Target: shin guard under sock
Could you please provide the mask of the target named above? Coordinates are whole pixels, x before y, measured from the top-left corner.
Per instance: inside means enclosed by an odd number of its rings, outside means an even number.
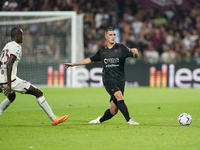
[[[100,121],[101,123],[112,118],[113,116],[115,116],[110,113],[110,109],[107,109],[104,114],[101,118]]]
[[[130,118],[127,106],[126,105],[124,102],[124,100],[119,100],[121,101],[117,101],[117,104],[119,109],[125,118],[127,122],[131,119]]]

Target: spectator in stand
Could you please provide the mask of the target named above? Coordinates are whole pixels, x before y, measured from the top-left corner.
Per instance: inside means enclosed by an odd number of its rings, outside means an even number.
[[[105,35],[104,32],[104,28],[101,28],[97,29],[95,34],[92,35],[92,39],[97,40],[103,40]]]
[[[180,38],[183,38],[184,37],[183,32],[184,29],[183,24],[181,21],[179,24],[178,22],[178,28],[176,30],[172,30],[175,32],[179,32],[180,34]]]
[[[134,35],[138,35],[140,32],[143,26],[143,24],[141,20],[140,21],[139,17],[135,17],[132,23],[131,22],[131,26],[133,29]]]
[[[138,5],[139,5],[136,1],[132,0],[121,0],[123,1],[119,1],[120,11],[119,9],[120,13],[119,11],[119,16],[122,17],[124,12],[127,12],[125,11],[129,10],[131,11],[131,15],[135,16],[134,15],[138,12]]]
[[[175,10],[174,12],[175,8],[176,10],[175,5],[171,5],[170,8],[164,10],[164,13],[169,21],[170,20],[175,16]]]
[[[11,1],[5,1],[2,8],[3,11],[18,11],[20,7],[18,2],[13,0],[9,0]]]
[[[27,30],[24,30],[24,37],[25,37],[23,41],[24,41],[23,44],[23,57],[27,58],[26,59],[26,62],[31,63],[35,62],[35,60],[33,58],[35,52],[33,51],[35,50],[32,50],[34,46],[33,45],[33,36],[31,34],[29,29],[25,29]]]
[[[132,44],[133,49],[134,48],[136,48],[140,51],[138,52],[142,54],[138,56],[142,56],[143,53],[146,46],[145,42],[146,44],[146,40],[143,39],[143,37],[138,35],[137,37],[136,35]]]
[[[188,51],[183,42],[181,44],[181,48],[180,55],[182,59],[183,63],[184,61],[189,62],[190,62],[191,57],[191,53],[192,52]]]
[[[127,22],[131,22],[129,23],[133,22],[133,21],[135,17],[131,14],[131,10],[126,10],[123,14],[122,20]]]
[[[151,20],[152,19],[147,19],[147,20],[143,22],[143,26],[141,30],[139,35],[147,40],[149,40],[151,38],[152,34],[152,30],[153,24]]]
[[[102,28],[105,29],[110,26],[109,20],[104,18],[103,18],[101,26],[98,28]]]
[[[199,46],[195,48],[194,53],[194,58],[198,65],[199,63],[200,65],[200,47]]]
[[[156,50],[152,43],[153,42],[147,42],[147,47],[144,51],[144,58],[145,62],[147,62],[151,64],[157,64],[159,61],[159,54]]]
[[[200,16],[196,17],[199,18],[195,26],[197,30],[197,34],[200,35]]]
[[[189,29],[192,25],[193,24],[191,18],[188,16],[186,16],[183,24],[184,29],[189,30]]]
[[[166,25],[171,29],[175,31],[178,31],[179,27],[178,29],[178,22],[176,20],[172,20],[169,24]]]
[[[92,38],[88,44],[88,52],[89,54],[87,55],[91,56],[94,55],[97,51],[99,47],[98,43],[97,45],[97,40],[93,39]]]
[[[86,13],[84,16],[84,20],[83,25],[84,29],[91,29],[95,27],[95,23],[92,17],[89,13]]]
[[[166,33],[168,33],[166,37],[165,42],[167,45],[171,45],[173,42],[174,35],[174,31],[172,29],[168,29],[170,30]]]
[[[151,37],[150,41],[151,41],[154,47],[159,54],[159,56],[162,52],[162,44],[166,43],[165,42],[165,39],[161,36],[160,29],[158,28],[154,28],[153,31],[154,35],[155,36]]]
[[[62,5],[62,0],[56,0],[55,5],[54,6],[59,8],[59,10],[61,10],[63,6]]]
[[[59,7],[55,6],[54,6],[52,11],[60,11]]]
[[[129,23],[125,22],[123,24],[123,28],[121,28],[122,31],[120,35],[121,37],[122,35],[121,39],[121,43],[122,43],[128,46],[128,47],[132,47],[132,42],[134,41],[133,30],[131,29],[131,25]]]
[[[70,5],[68,5],[66,0],[56,0],[54,6],[59,8],[60,11],[71,11],[72,9],[72,8],[68,6]]]
[[[181,54],[181,47],[179,42],[175,42],[174,45],[174,51],[176,55],[176,60],[179,62],[181,56],[180,52]]]
[[[175,43],[181,43],[181,41],[182,41],[180,32],[175,32],[175,34],[173,40]]]
[[[113,10],[111,10],[107,13],[109,13],[109,21],[111,25],[111,26],[116,27],[118,26],[118,23],[119,19],[117,15],[117,12]]]
[[[103,0],[99,1],[77,0],[41,0],[43,1],[35,0],[10,0],[12,1],[0,2],[0,6],[3,11],[71,11],[75,11],[78,13],[85,13],[84,22],[84,45],[86,52],[84,52],[88,54],[88,44],[94,43],[91,41],[92,35],[96,33],[96,29],[103,28],[107,26],[106,24],[108,23],[113,26],[120,29],[121,35],[121,40],[123,44],[129,45],[138,44],[137,39],[135,39],[135,35],[139,36],[139,44],[141,39],[148,42],[153,42],[154,47],[158,51],[160,56],[162,53],[162,44],[166,44],[169,45],[169,49],[173,49],[178,59],[181,56],[189,58],[194,55],[196,47],[195,42],[199,38],[200,32],[200,14],[198,2],[193,3],[194,7],[186,10],[175,5],[171,5],[171,6],[167,8],[153,9],[145,9],[140,5],[138,0],[132,0],[134,1],[126,0]],[[30,33],[33,37],[33,31],[38,28],[36,25],[32,25],[28,28],[32,28]],[[131,26],[133,30],[126,31]],[[41,31],[47,30],[40,27]],[[102,43],[96,41],[97,45]],[[186,47],[187,51],[184,51]],[[142,43],[145,45],[145,42]],[[55,28],[57,27],[55,24]]]
[[[91,13],[95,12],[97,10],[93,8],[95,7],[93,7],[91,2],[87,2],[84,6],[86,7],[82,10],[85,10],[83,11],[90,14]],[[92,17],[94,17],[93,15]]]
[[[184,35],[185,35],[183,40],[182,41],[184,44],[185,48],[189,51],[191,50],[192,45],[194,41],[191,36],[190,32],[189,32],[186,30],[183,31]]]
[[[44,0],[41,6],[40,11],[52,11],[53,7],[52,2],[48,0]]]
[[[98,10],[98,13],[96,14],[94,19],[96,24],[96,29],[100,28],[101,24],[102,26],[103,19],[109,19],[109,14],[104,11],[104,7],[100,7]]]
[[[159,27],[163,25],[166,25],[167,23],[167,19],[160,15],[162,14],[158,13],[157,12],[157,16],[154,20],[153,18],[153,22],[155,27]]]
[[[163,52],[161,55],[161,62],[169,64],[170,63],[175,63],[176,61],[176,56],[175,52],[171,49],[170,48],[167,44],[163,44],[162,46]]]
[[[195,52],[198,47],[200,47],[200,39],[196,40],[193,44],[191,51],[192,56],[195,57]]]
[[[33,0],[28,0],[30,1],[26,1],[22,2],[22,10],[27,11],[36,11],[37,9],[37,3]]]
[[[73,5],[71,1],[70,0],[68,4],[66,0],[62,0],[62,4],[60,9],[62,10],[60,11],[73,11]]]
[[[192,41],[195,41],[199,39],[199,36],[196,29],[195,28],[191,28],[192,32],[191,30],[191,37]]]
[[[54,36],[50,36],[45,46],[45,56],[49,58],[50,61],[55,60],[59,60],[60,56],[60,42],[59,38]]]
[[[194,7],[190,9],[188,15],[190,18],[191,22],[191,26],[193,26],[195,22],[196,18],[199,14],[199,8],[194,6]]]
[[[107,9],[109,16],[109,21],[111,25],[111,26],[116,27],[118,26],[119,18],[119,6],[118,1],[114,0],[106,0],[107,4]]]
[[[169,35],[169,34],[163,25],[162,27],[161,25],[160,29],[160,33],[165,40],[165,44],[167,42],[167,38]]]

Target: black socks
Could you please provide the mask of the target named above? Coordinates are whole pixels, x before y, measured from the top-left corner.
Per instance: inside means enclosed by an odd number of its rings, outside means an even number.
[[[121,101],[117,101],[117,104],[119,109],[125,118],[127,122],[131,119],[130,118],[127,106],[126,105],[124,102],[124,100],[119,100]]]
[[[124,100],[119,100],[121,101],[117,101],[117,106],[125,118],[127,122],[131,119],[130,118],[127,106],[126,105],[124,102]],[[101,118],[100,121],[101,123],[112,118],[114,115],[111,114],[110,109],[107,109],[104,114]]]
[[[107,109],[104,114],[101,118],[100,121],[101,123],[112,118],[113,116],[115,116],[110,113],[110,109]]]

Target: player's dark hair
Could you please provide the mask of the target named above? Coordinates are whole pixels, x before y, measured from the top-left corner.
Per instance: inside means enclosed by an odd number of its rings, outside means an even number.
[[[105,33],[107,33],[109,31],[114,31],[115,30],[114,27],[110,26],[105,29]]]
[[[13,38],[17,35],[21,33],[21,30],[20,29],[15,27],[15,29],[14,27],[11,31],[11,38]]]

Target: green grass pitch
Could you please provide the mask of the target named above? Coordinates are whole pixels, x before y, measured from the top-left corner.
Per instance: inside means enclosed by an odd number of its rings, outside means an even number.
[[[120,112],[110,120],[100,124],[88,124],[90,120],[94,119],[103,114],[105,110],[109,108],[109,96],[104,88],[79,88],[75,89],[65,88],[41,88],[47,101],[56,115],[64,115],[68,113],[69,117],[67,121],[56,126],[52,126],[49,119],[42,109],[38,105],[35,97],[28,95],[22,95],[17,93],[17,98],[3,114],[0,118],[0,150],[25,150],[29,149],[42,150],[113,150],[184,150],[200,150],[200,93],[199,89],[157,88],[140,87],[138,88],[126,88],[124,98],[129,110],[130,116],[141,125],[137,126],[127,125],[124,118]],[[180,114],[186,112],[192,116],[193,120],[191,126],[180,126],[177,119]],[[0,97],[0,102],[5,98],[1,92]]]

